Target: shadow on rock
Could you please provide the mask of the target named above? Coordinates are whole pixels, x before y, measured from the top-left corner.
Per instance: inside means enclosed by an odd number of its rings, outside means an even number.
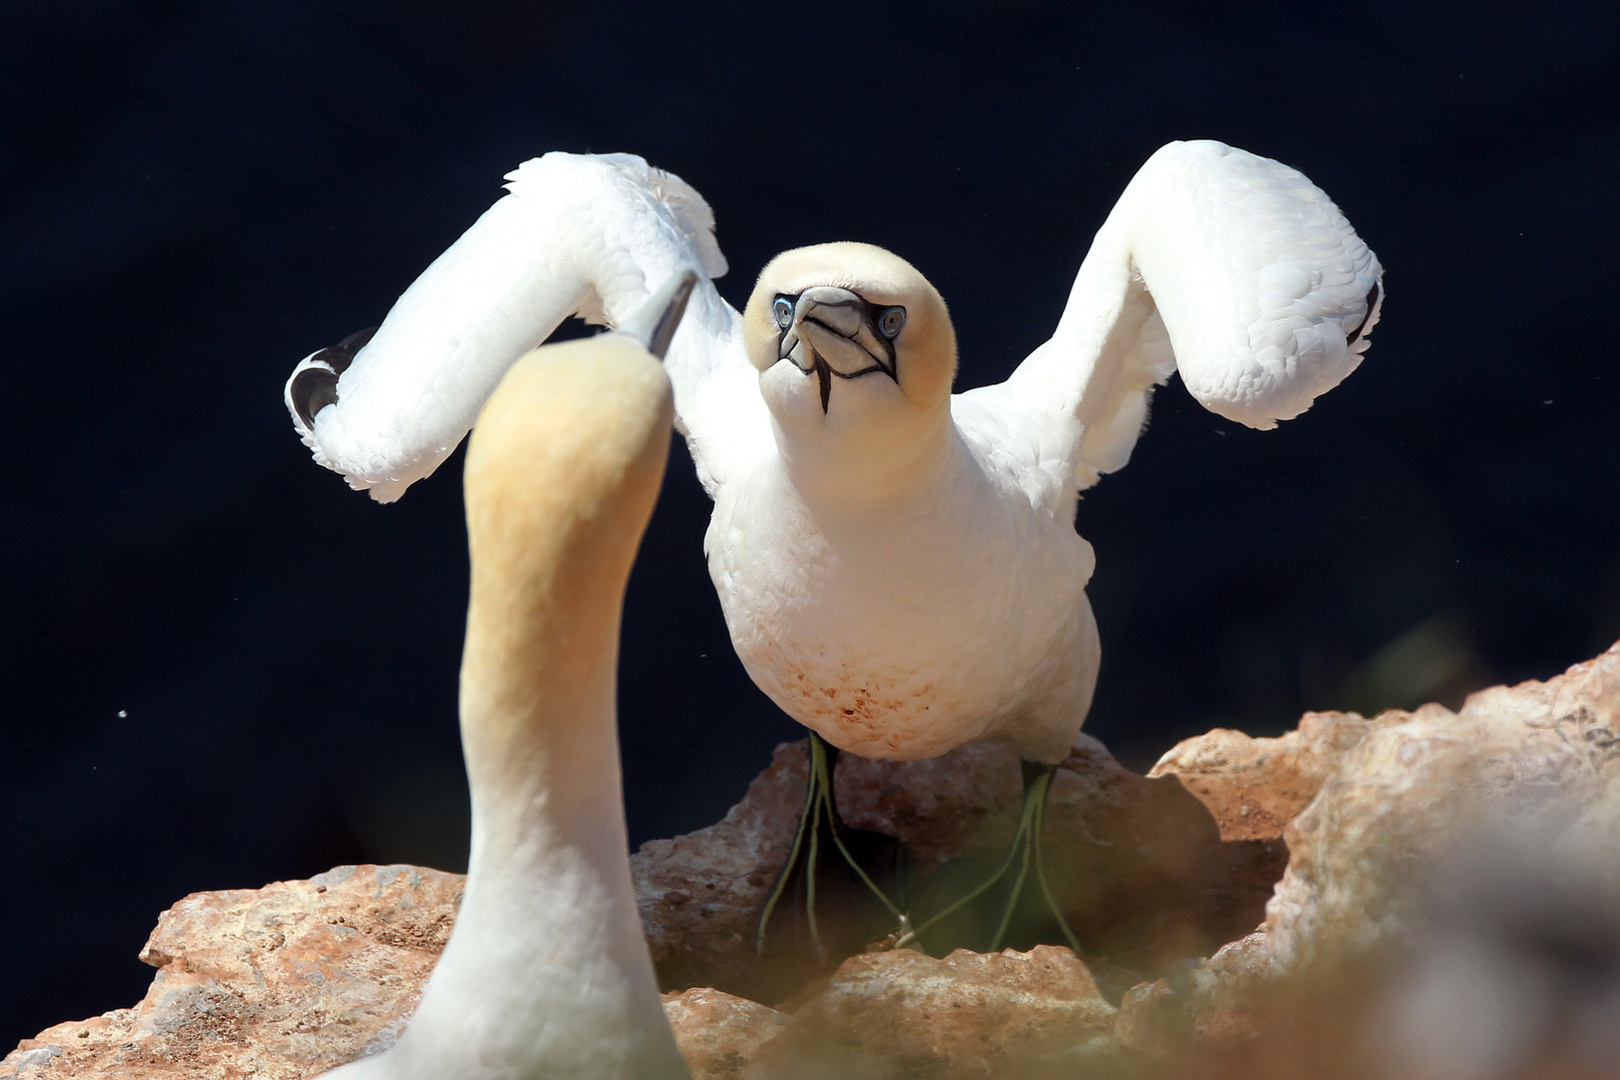
[[[1279,827],[1224,838],[1218,814],[1173,772],[1146,778],[1120,766],[1100,743],[1082,734],[1054,778],[1047,814],[1046,865],[1055,894],[1109,996],[1115,999],[1140,975],[1155,977],[1249,932],[1263,919],[1265,903],[1288,861]],[[803,742],[780,746],[771,765],[720,823],[685,836],[648,843],[632,858],[642,916],[665,986],[709,985],[758,1000],[783,1001],[845,958],[831,955],[823,965],[812,954],[757,957],[751,945],[754,913],[787,852],[803,797],[807,753]],[[976,743],[931,760],[900,762],[841,756],[835,778],[839,804],[848,825],[900,837],[911,850],[920,878],[1000,860],[1016,831],[1021,791],[1018,755],[1005,746]],[[1020,949],[1065,941],[1054,924],[1026,926],[1006,943]],[[929,950],[942,955],[958,947],[984,947],[966,931],[962,940],[930,934]]]

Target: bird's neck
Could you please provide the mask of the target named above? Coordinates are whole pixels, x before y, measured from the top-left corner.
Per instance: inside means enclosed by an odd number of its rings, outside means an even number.
[[[473,805],[472,847],[465,895],[451,939],[400,1048],[405,1057],[443,1075],[459,1075],[457,1054],[475,1046],[482,1060],[514,1063],[511,1078],[530,1076],[520,1063],[543,1064],[548,1077],[674,1077],[686,1075],[663,1015],[629,877],[616,728],[615,685],[622,579],[583,567],[602,553],[575,560],[540,536],[525,551],[520,537],[507,553],[476,548],[461,689],[462,731]],[[598,535],[572,538],[564,547],[614,542]],[[484,571],[503,557],[509,562],[498,574]]]
[[[810,501],[850,504],[894,505],[938,489],[958,464],[960,441],[947,407],[931,415],[908,415],[891,424],[869,422],[841,430],[837,426],[786,422],[773,416],[776,440],[782,465],[790,485]]]
[[[593,583],[556,574],[537,591],[479,580],[475,572],[461,680],[462,736],[473,800],[475,849],[470,870],[532,871],[554,849],[573,849],[591,856],[591,862],[620,867],[625,863],[616,724],[615,695],[619,605],[616,596],[591,597]],[[604,827],[616,825],[617,838],[603,836]]]

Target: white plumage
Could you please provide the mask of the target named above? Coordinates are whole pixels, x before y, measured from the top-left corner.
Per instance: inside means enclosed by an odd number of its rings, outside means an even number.
[[[704,275],[685,317],[684,343],[698,337],[708,346],[668,358],[670,372],[682,371],[684,391],[704,400],[686,403],[686,413],[720,416],[726,412],[708,353],[722,354],[735,314],[707,282],[728,268],[713,238],[713,214],[695,190],[632,155],[574,155],[555,153],[526,162],[506,177],[511,194],[497,202],[408,288],[336,383],[338,403],[305,422],[293,394],[305,374],[332,370],[320,351],[300,363],[287,385],[287,402],[298,432],[319,463],[343,474],[356,489],[368,489],[378,502],[395,501],[412,483],[431,474],[465,436],[503,373],[517,357],[542,341],[568,317],[577,313],[592,323],[614,325],[645,301],[653,288],[687,266]],[[707,442],[726,443],[724,432],[713,432]]]
[[[1055,331],[1004,383],[947,396],[956,352],[945,309],[924,279],[896,257],[863,245],[831,245],[785,256],[765,272],[746,321],[709,282],[724,271],[708,206],[688,185],[634,157],[550,154],[519,167],[505,196],[408,289],[346,371],[321,352],[300,364],[288,386],[288,406],[316,459],[386,502],[432,471],[464,435],[503,370],[573,312],[614,325],[674,271],[687,266],[704,273],[666,359],[679,426],[716,507],[705,547],[735,645],[754,680],[787,712],[848,751],[891,759],[934,756],[970,739],[1002,735],[1028,759],[1051,763],[1064,755],[1088,709],[1098,661],[1096,631],[1084,593],[1093,553],[1071,526],[1078,492],[1128,462],[1154,387],[1177,371],[1204,407],[1255,428],[1296,416],[1359,364],[1381,301],[1379,263],[1331,201],[1296,170],[1216,142],[1168,144],[1142,167],[1097,235]],[[808,373],[770,349],[772,296],[795,298],[820,288],[844,288],[874,306],[908,296],[894,374],[833,375]],[[779,334],[821,334],[799,309]]]

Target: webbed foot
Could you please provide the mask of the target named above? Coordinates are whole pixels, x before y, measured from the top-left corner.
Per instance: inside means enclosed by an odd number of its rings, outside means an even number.
[[[755,948],[759,954],[813,951],[819,965],[858,952],[864,945],[894,933],[907,932],[904,904],[911,874],[910,853],[901,839],[877,832],[845,826],[835,805],[832,779],[839,750],[812,732],[809,739],[810,765],[807,795],[799,825],[787,859],[760,907],[755,930]]]
[[[1080,943],[1053,894],[1044,865],[1042,850],[1046,804],[1056,767],[1024,760],[1021,810],[1014,838],[1005,856],[998,862],[975,858],[952,859],[935,872],[912,916],[912,930],[902,933],[895,943],[940,954],[959,947],[994,953],[1009,945],[1023,949],[1041,943],[1066,944],[1081,954]]]

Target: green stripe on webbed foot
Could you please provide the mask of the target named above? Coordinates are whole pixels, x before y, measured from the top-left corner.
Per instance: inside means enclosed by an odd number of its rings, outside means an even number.
[[[942,955],[960,947],[988,953],[1011,947],[1026,949],[1036,944],[1065,944],[1080,954],[1080,944],[1052,890],[1044,863],[1042,845],[1047,801],[1056,767],[1024,760],[1023,765],[1023,791],[1018,822],[1012,843],[1001,860],[965,856],[947,861],[934,873],[912,914],[913,929],[902,933],[895,944]]]
[[[810,765],[806,800],[789,854],[759,909],[753,942],[759,954],[812,953],[820,965],[858,952],[865,945],[906,929],[904,912],[911,874],[911,857],[903,841],[886,834],[846,826],[837,811],[833,790],[833,771],[839,751],[812,732],[809,742]]]

